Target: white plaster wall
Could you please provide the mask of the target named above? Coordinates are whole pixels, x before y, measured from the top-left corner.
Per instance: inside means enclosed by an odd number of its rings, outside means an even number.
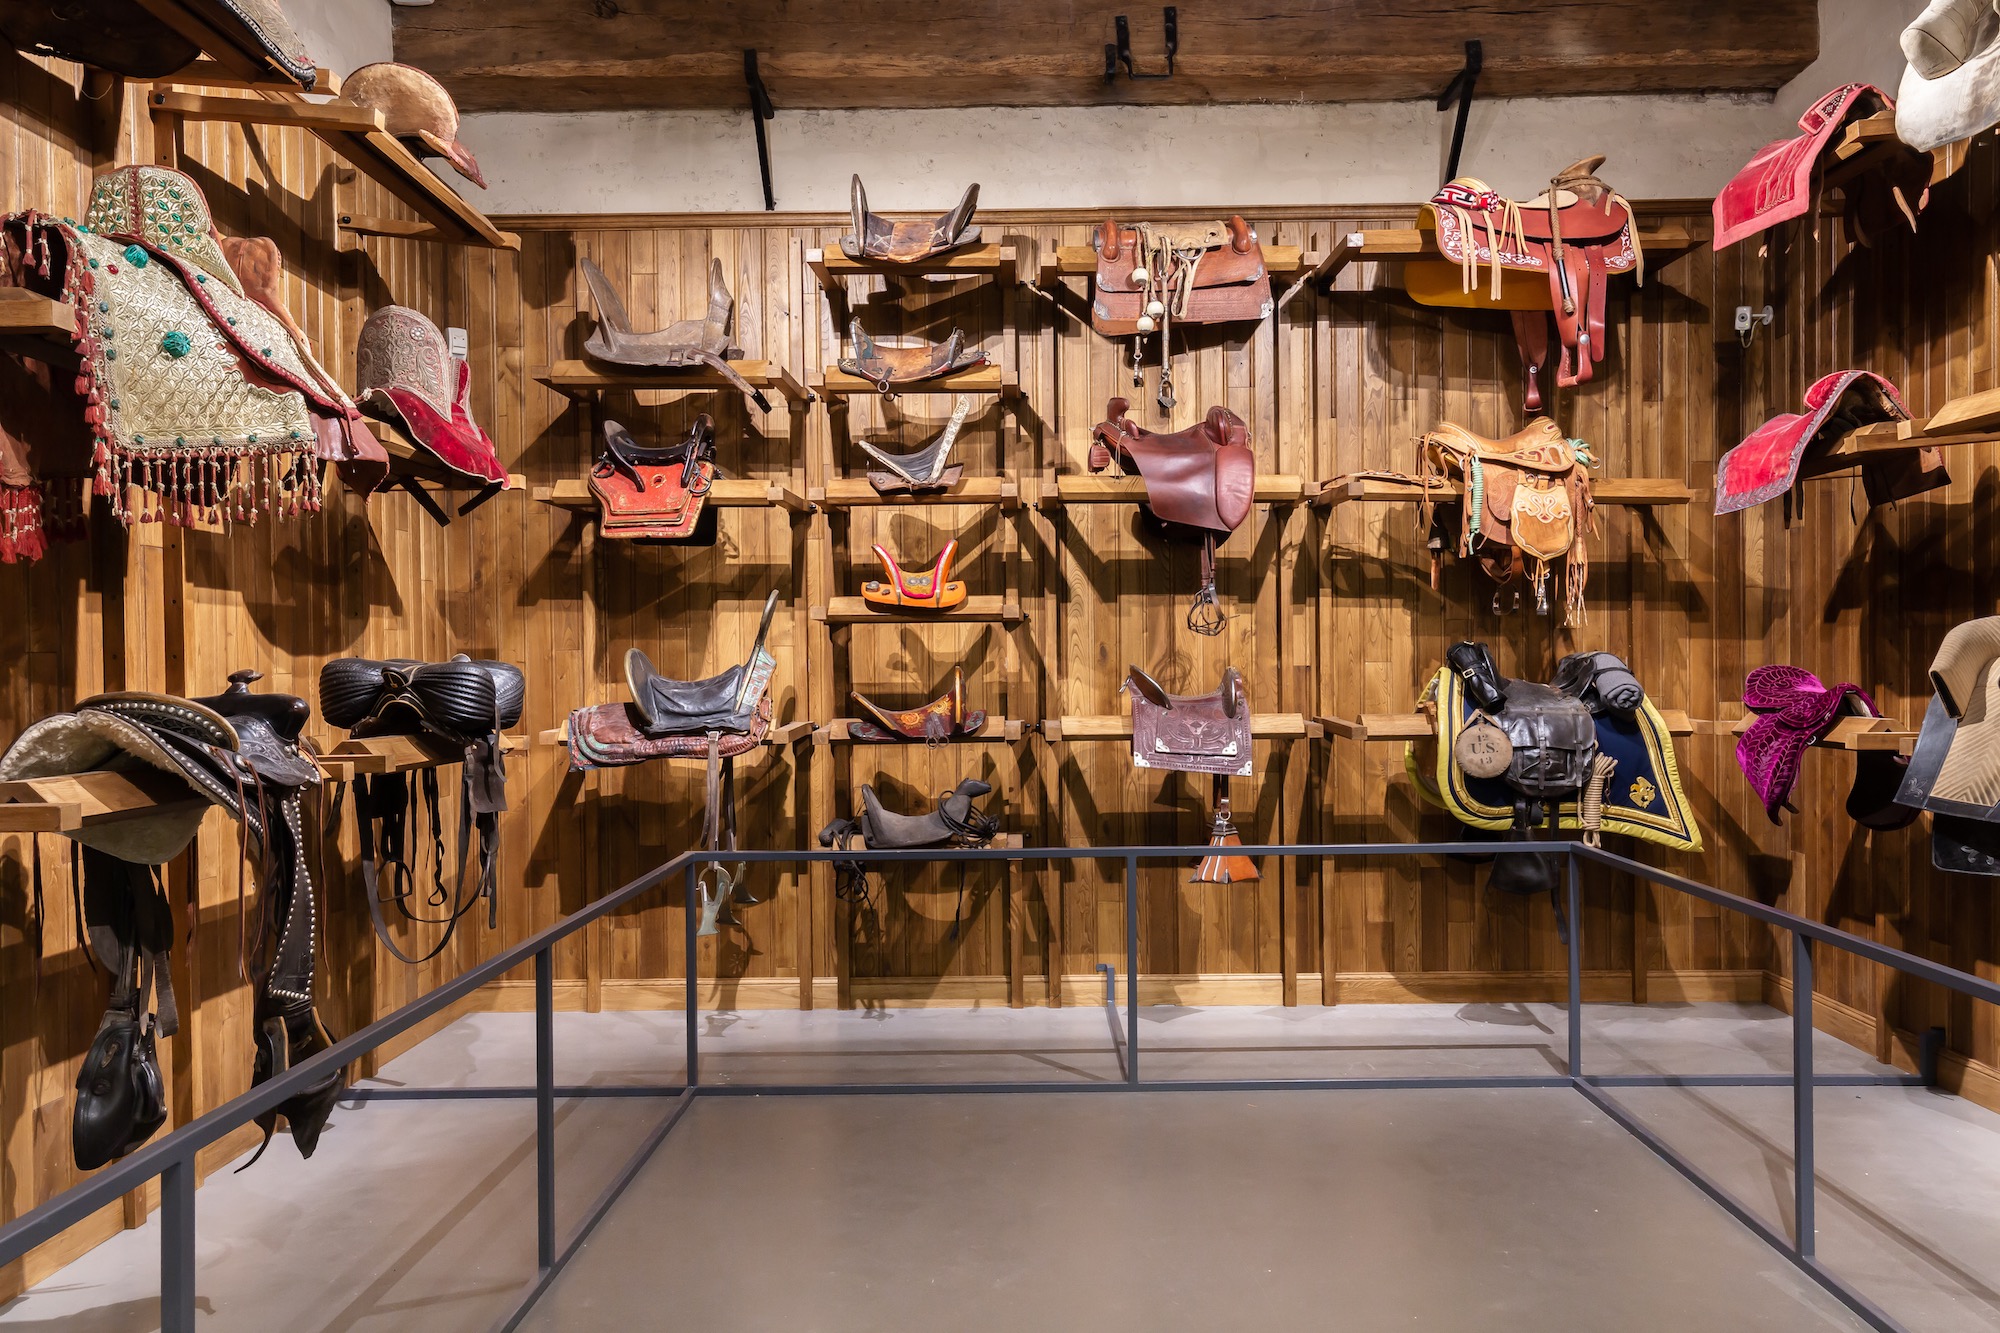
[[[318,64],[343,76],[364,64],[393,59],[391,7],[389,0],[284,0],[284,12]]]
[[[1782,127],[1794,127],[1798,116],[1824,92],[1850,82],[1870,82],[1895,97],[1905,64],[1899,43],[1902,30],[1925,8],[1926,0],[1820,0],[1820,58],[1779,90],[1774,105]]]
[[[1244,205],[1375,203],[1426,199],[1440,183],[1452,122],[1425,102],[1377,104],[781,112],[768,124],[777,207],[789,211],[846,211],[850,173],[861,171],[876,206],[898,210],[932,206],[978,180],[982,209],[1197,205],[1228,199]],[[494,213],[758,211],[762,206],[753,131],[747,111],[468,115],[460,135],[478,156],[491,186],[480,203]],[[1634,97],[1475,102],[1460,169],[1520,198],[1533,194],[1559,167],[1596,151],[1611,154],[1602,175],[1631,198],[1709,197],[1771,134],[1771,107],[1764,99],[1729,97]]]

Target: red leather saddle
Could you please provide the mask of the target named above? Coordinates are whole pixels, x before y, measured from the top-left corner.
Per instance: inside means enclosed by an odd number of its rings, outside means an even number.
[[[708,414],[699,415],[683,440],[666,448],[641,448],[619,422],[604,422],[605,449],[593,465],[587,483],[600,508],[600,534],[608,538],[703,545],[714,544],[716,533],[715,515],[704,503],[719,473],[714,462],[714,422]]]

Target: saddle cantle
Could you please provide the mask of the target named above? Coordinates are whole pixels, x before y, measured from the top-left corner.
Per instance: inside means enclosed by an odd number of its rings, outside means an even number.
[[[950,456],[970,408],[970,399],[962,394],[954,397],[953,412],[944,430],[922,448],[914,452],[899,454],[886,451],[863,439],[854,442],[880,466],[867,471],[867,479],[877,492],[887,494],[902,492],[929,492],[946,490],[961,478],[963,466],[949,463]]]
[[[599,532],[607,538],[711,546],[716,539],[716,513],[704,502],[720,472],[714,461],[715,435],[713,419],[705,413],[698,415],[682,442],[662,448],[641,448],[621,424],[607,419],[604,424],[605,447],[591,468],[587,483],[600,508]]]
[[[1412,261],[1405,266],[1406,288],[1422,304],[1511,310],[1526,374],[1524,409],[1535,413],[1542,405],[1538,375],[1548,355],[1547,324],[1539,312],[1552,311],[1561,349],[1556,382],[1566,388],[1588,382],[1606,350],[1607,286],[1610,275],[1633,272],[1642,284],[1645,264],[1628,203],[1594,175],[1604,157],[1594,156],[1570,165],[1551,180],[1548,190],[1525,203],[1507,199],[1476,178],[1462,177],[1450,182],[1419,211],[1418,229],[1433,234],[1443,261]],[[1483,294],[1478,288],[1481,264],[1491,269],[1490,285]]]
[[[1778,415],[1762,425],[1718,460],[1715,511],[1718,515],[1742,510],[1792,491],[1803,475],[1813,476],[1815,459],[1849,431],[1872,424],[1909,421],[1910,415],[1891,381],[1869,372],[1850,370],[1823,377],[1806,390],[1803,413]],[[1950,484],[1941,450],[1934,446],[1861,462],[1863,488],[1871,505],[1907,498]]]
[[[895,387],[918,383],[987,363],[986,353],[980,348],[967,348],[964,331],[955,327],[944,343],[914,347],[891,347],[880,344],[866,332],[857,316],[850,323],[851,354],[838,360],[838,369],[874,384],[878,392],[888,394]]]
[[[2000,763],[1995,762],[1996,747],[2000,745],[2000,617],[1987,617],[1959,624],[1945,635],[1929,668],[1933,692],[1915,749],[1895,799],[1900,805],[1931,812],[1932,864],[1940,870],[2000,877]]]
[[[427,316],[408,307],[386,306],[371,312],[360,333],[356,349],[357,401],[374,416],[402,426],[411,438],[458,482],[489,494],[505,489],[510,482],[493,443],[472,416],[470,408],[470,369],[464,360],[451,355],[445,336]],[[414,486],[414,478],[404,472],[406,488]],[[444,523],[441,510],[432,514]],[[392,462],[391,474],[401,470]]]
[[[863,597],[870,604],[880,606],[945,610],[962,604],[966,598],[966,584],[948,578],[958,550],[957,538],[947,541],[930,569],[925,572],[905,572],[882,544],[874,544],[872,549],[884,567],[885,579],[865,581],[862,586]]]
[[[744,355],[742,349],[732,345],[729,337],[734,305],[720,258],[711,260],[708,309],[701,318],[682,320],[658,331],[635,332],[616,288],[594,262],[587,257],[579,260],[579,268],[589,289],[598,324],[583,346],[589,356],[608,363],[651,369],[677,369],[701,365],[710,366],[753,401],[760,411],[771,411],[771,402],[761,390],[751,386],[731,363]]]
[[[1228,667],[1218,688],[1205,695],[1181,696],[1169,694],[1152,675],[1132,664],[1123,688],[1130,693],[1133,713],[1132,761],[1135,767],[1249,777],[1253,770],[1251,713],[1240,672]]]
[[[885,709],[857,691],[852,691],[849,697],[875,720],[857,720],[850,724],[849,733],[854,740],[875,742],[909,740],[920,740],[932,745],[942,744],[955,736],[975,734],[984,726],[988,715],[982,710],[970,709],[967,703],[964,670],[954,665],[947,690],[936,699],[912,709],[902,710]]]
[[[1758,717],[1737,741],[1737,762],[1775,825],[1781,823],[1780,810],[1793,809],[1789,797],[1798,779],[1804,752],[1846,716],[1881,717],[1872,697],[1859,686],[1845,681],[1830,687],[1804,668],[1774,663],[1753,669],[1746,678],[1742,702]],[[1908,761],[1894,751],[1864,750],[1856,754],[1856,777],[1846,804],[1849,815],[1864,826],[1880,829],[1902,828],[1916,817],[1916,809],[1897,804],[1890,795],[1902,785]]]
[[[1594,461],[1583,441],[1568,439],[1552,420],[1539,416],[1514,435],[1494,441],[1448,421],[1421,438],[1418,483],[1425,488],[1425,522],[1432,559],[1432,587],[1439,586],[1443,556],[1451,548],[1462,558],[1477,558],[1498,587],[1494,601],[1495,612],[1504,612],[1501,597],[1522,576],[1534,591],[1537,612],[1550,612],[1547,584],[1553,564],[1563,562],[1565,624],[1582,624],[1588,568],[1587,536],[1595,534],[1594,507],[1587,468]],[[1455,476],[1463,482],[1463,495],[1432,506],[1431,493],[1450,488]]]
[[[1115,465],[1140,476],[1146,485],[1145,509],[1164,525],[1170,537],[1199,540],[1202,545],[1202,585],[1187,613],[1190,628],[1204,635],[1220,634],[1223,623],[1215,586],[1214,547],[1247,518],[1254,498],[1256,466],[1246,423],[1226,407],[1212,407],[1203,421],[1177,433],[1157,434],[1135,424],[1126,415],[1129,404],[1125,398],[1111,398],[1107,404],[1106,419],[1095,427],[1087,462],[1092,472],[1101,472]]]
[[[1175,404],[1167,336],[1174,321],[1194,325],[1263,320],[1274,308],[1263,254],[1256,232],[1241,216],[1221,222],[1166,225],[1143,223],[1123,226],[1108,218],[1094,239],[1097,257],[1091,326],[1106,337],[1132,336],[1131,361],[1134,387],[1143,384],[1141,359],[1144,336],[1158,333],[1161,369],[1158,403],[1169,411]]]
[[[861,179],[856,173],[851,180],[852,233],[841,238],[840,249],[850,258],[908,265],[979,241],[981,229],[972,223],[980,185],[972,184],[956,207],[932,219],[895,223],[870,211]]]

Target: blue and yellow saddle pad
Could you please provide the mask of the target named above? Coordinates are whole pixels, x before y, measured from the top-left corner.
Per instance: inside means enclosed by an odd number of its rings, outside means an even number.
[[[1677,850],[1700,851],[1703,843],[1678,777],[1675,753],[1666,724],[1648,697],[1632,714],[1608,712],[1594,717],[1600,751],[1618,763],[1604,791],[1601,831],[1625,834]],[[1471,828],[1508,830],[1513,824],[1515,793],[1503,778],[1481,779],[1467,776],[1451,758],[1455,738],[1478,710],[1466,697],[1458,674],[1447,667],[1439,669],[1422,697],[1436,701],[1441,733],[1435,741],[1412,742],[1406,749],[1406,767],[1423,795]],[[1578,801],[1568,800],[1556,807],[1560,829],[1579,830]]]

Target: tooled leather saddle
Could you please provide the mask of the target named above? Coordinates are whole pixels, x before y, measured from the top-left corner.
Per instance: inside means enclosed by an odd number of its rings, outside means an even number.
[[[919,739],[931,745],[943,744],[954,736],[976,734],[986,723],[987,713],[968,707],[964,669],[954,665],[946,691],[936,698],[915,708],[902,710],[886,709],[855,690],[849,693],[854,702],[875,720],[855,720],[848,730],[852,739],[877,743]]]
[[[1512,609],[1519,599],[1518,579],[1525,579],[1534,592],[1537,612],[1549,614],[1547,583],[1554,562],[1564,562],[1565,624],[1581,624],[1588,570],[1586,536],[1595,534],[1594,507],[1586,466],[1595,462],[1583,441],[1570,439],[1548,418],[1538,417],[1514,435],[1495,441],[1454,423],[1442,423],[1421,438],[1418,483],[1425,487],[1425,521],[1433,559],[1432,586],[1437,587],[1445,549],[1455,549],[1460,558],[1476,558],[1499,587],[1493,600],[1496,613]],[[1464,493],[1432,506],[1431,495],[1453,487],[1462,481]],[[1503,606],[1502,594],[1510,592],[1514,601]]]
[[[851,183],[852,233],[841,238],[840,248],[849,258],[907,265],[978,242],[981,228],[971,222],[977,205],[979,184],[970,185],[958,206],[935,218],[897,223],[869,211],[866,194],[859,174],[854,174]]]
[[[1211,775],[1213,814],[1210,831],[1211,853],[1202,859],[1190,882],[1229,884],[1257,880],[1260,876],[1253,859],[1223,849],[1242,845],[1231,817],[1228,777],[1253,773],[1251,706],[1239,671],[1228,667],[1217,690],[1201,696],[1173,696],[1150,674],[1131,664],[1123,689],[1130,694],[1133,714],[1133,766]]]
[[[1190,325],[1260,321],[1274,310],[1263,252],[1255,230],[1239,215],[1222,222],[1162,225],[1141,223],[1124,226],[1107,218],[1094,239],[1097,256],[1091,326],[1106,337],[1132,336],[1131,363],[1134,387],[1144,384],[1141,359],[1145,335],[1158,333],[1161,369],[1158,403],[1168,411],[1176,404],[1169,361],[1168,335],[1174,322]]]
[[[599,533],[606,538],[692,545],[714,545],[717,529],[715,511],[704,503],[720,473],[715,464],[715,432],[713,419],[706,413],[698,415],[682,442],[661,448],[640,447],[622,424],[607,419],[604,424],[604,449],[591,468],[587,484],[599,507]]]
[[[1544,193],[1523,203],[1507,199],[1476,178],[1462,177],[1449,182],[1419,213],[1419,229],[1433,233],[1444,262],[1414,261],[1406,265],[1405,283],[1413,299],[1425,304],[1510,309],[1526,375],[1524,409],[1532,413],[1542,408],[1539,373],[1549,356],[1548,323],[1541,312],[1552,312],[1560,343],[1557,383],[1565,388],[1589,382],[1607,347],[1608,278],[1632,271],[1643,285],[1643,256],[1628,203],[1594,174],[1605,159],[1600,155],[1576,162],[1556,175]],[[1480,265],[1491,268],[1490,289],[1479,292]]]
[[[1246,423],[1227,407],[1212,407],[1203,422],[1174,433],[1152,433],[1128,419],[1126,398],[1109,399],[1105,420],[1095,427],[1087,463],[1094,474],[1117,464],[1145,481],[1145,509],[1162,524],[1168,537],[1200,540],[1202,548],[1202,584],[1186,617],[1190,628],[1203,635],[1219,635],[1225,622],[1216,592],[1214,547],[1245,521],[1254,499],[1256,466]]]

